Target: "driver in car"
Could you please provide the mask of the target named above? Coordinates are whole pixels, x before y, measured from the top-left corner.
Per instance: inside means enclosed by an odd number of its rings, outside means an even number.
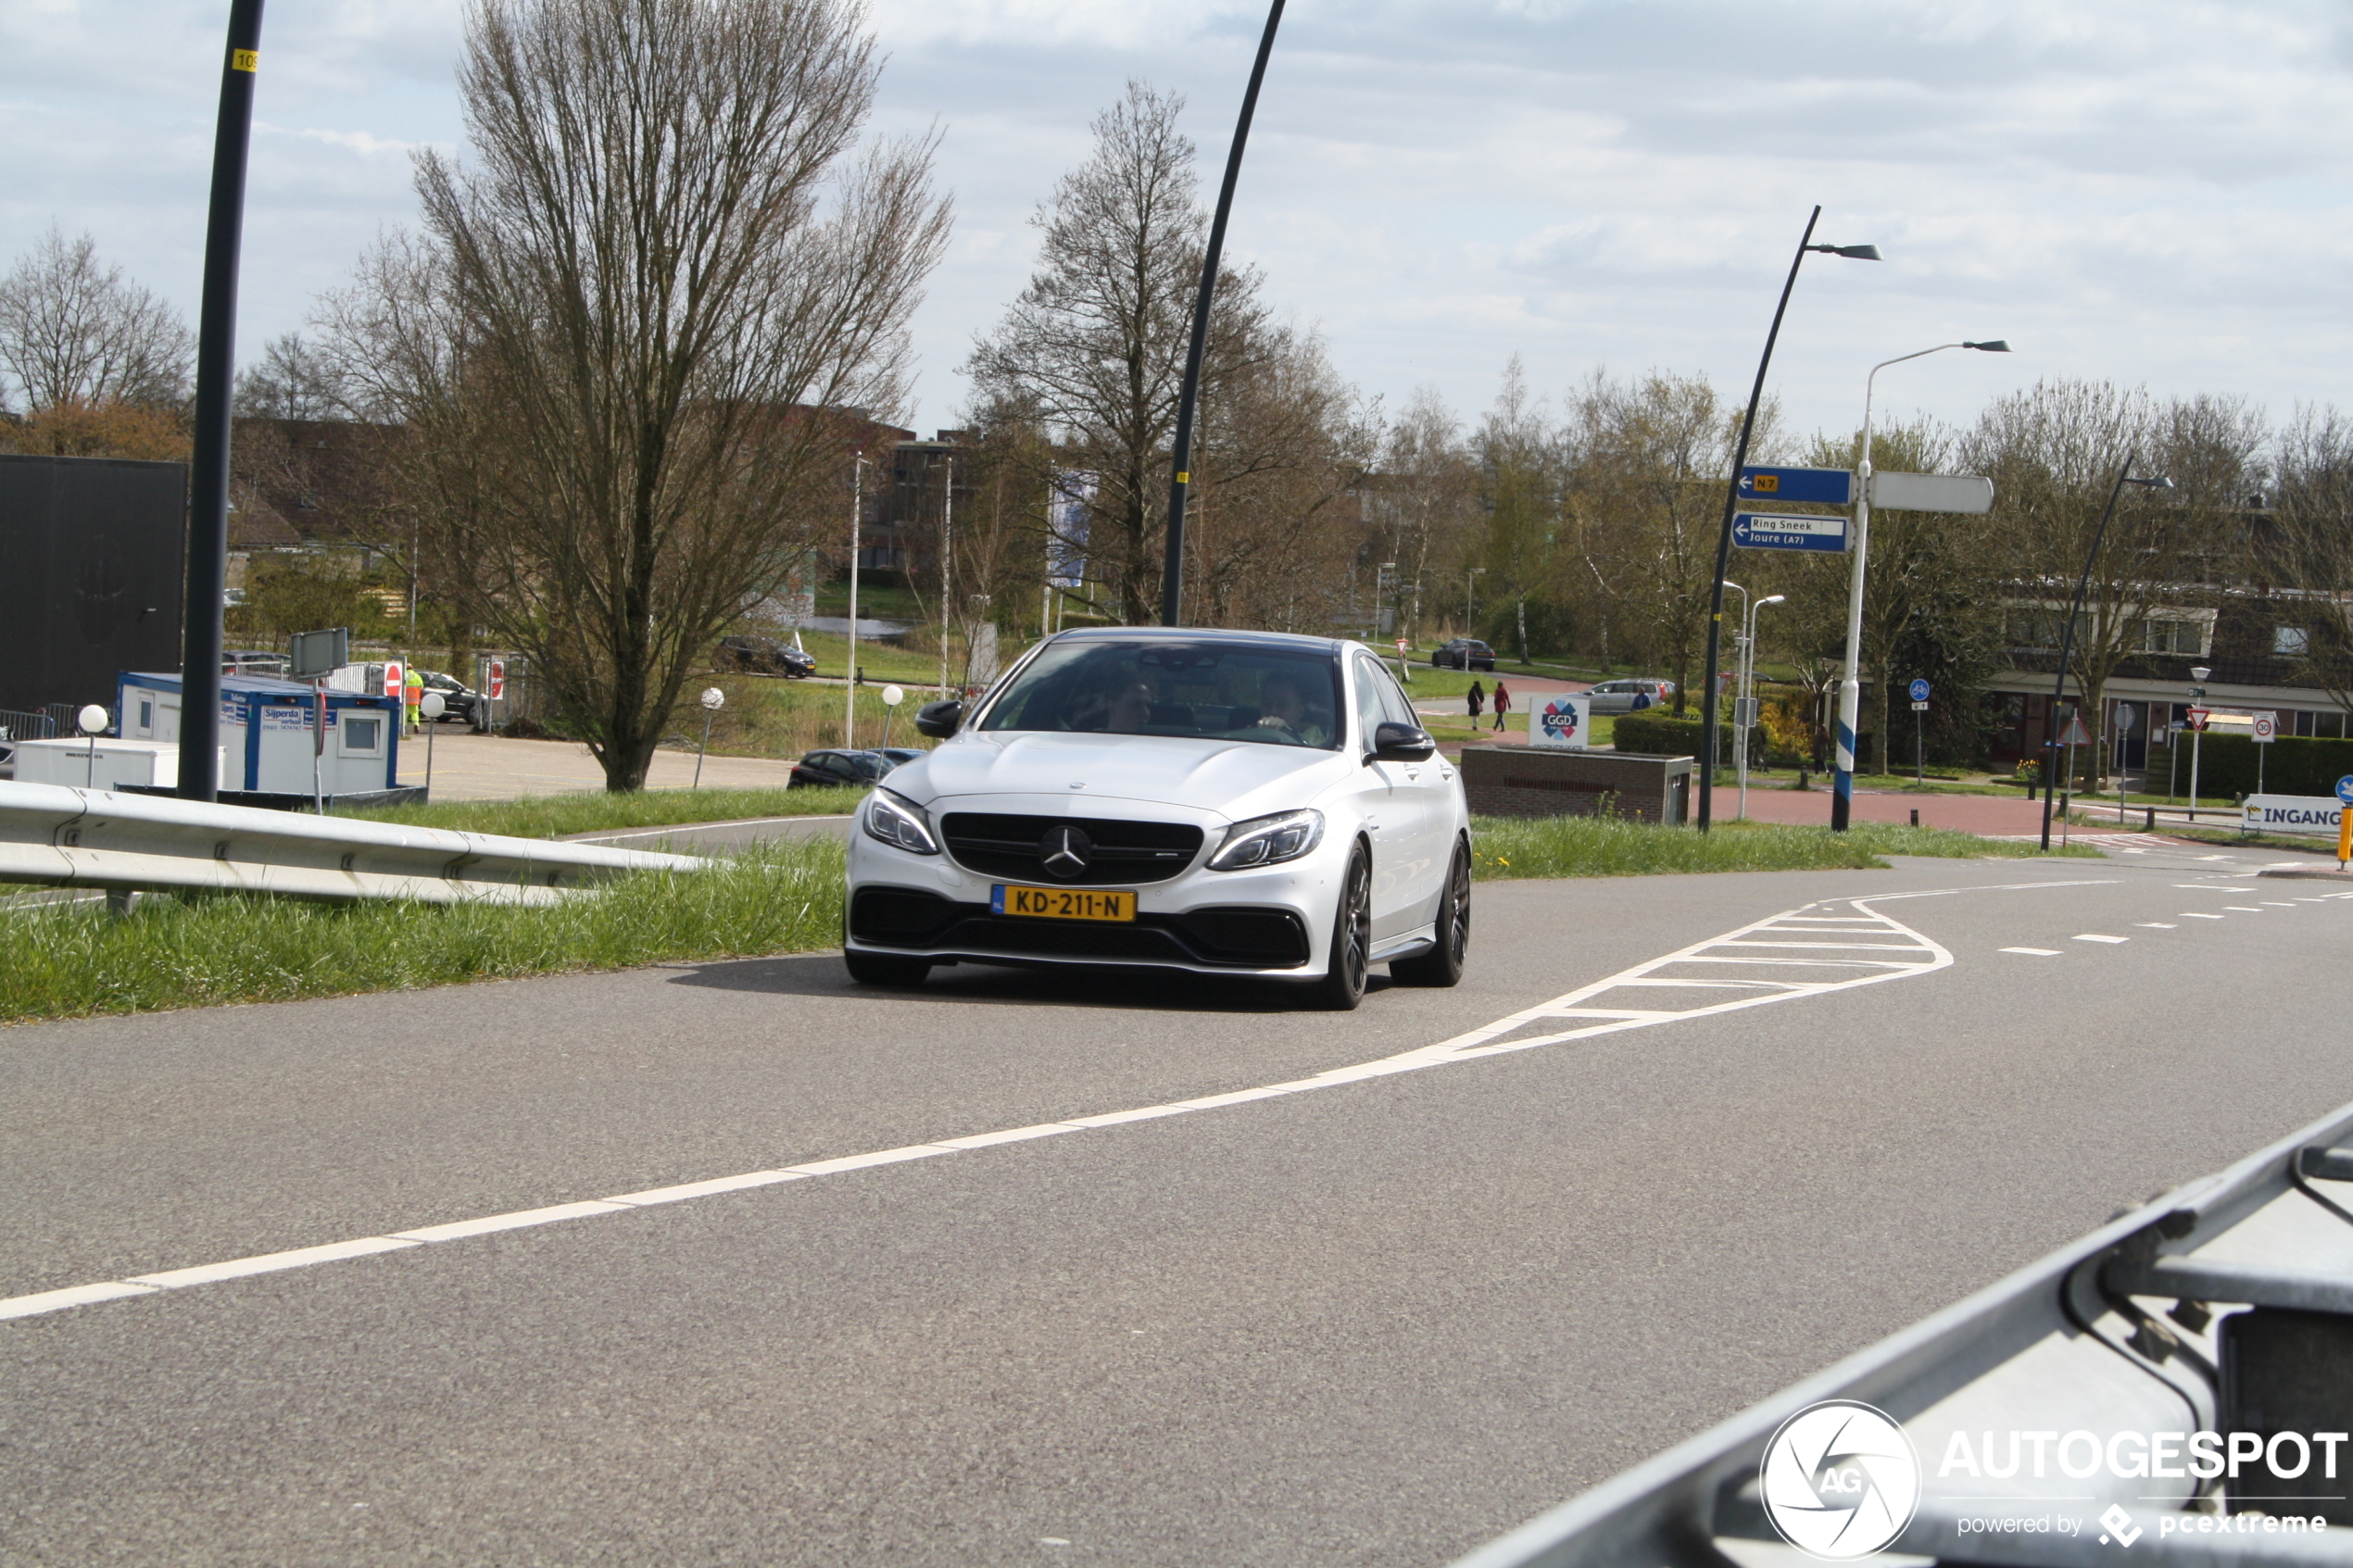
[[[1075,703],[1066,725],[1073,730],[1131,734],[1139,733],[1151,721],[1152,691],[1141,678],[1132,678],[1091,690]]]
[[[1327,737],[1327,731],[1310,716],[1302,692],[1295,681],[1287,676],[1276,675],[1267,679],[1262,689],[1264,714],[1257,721],[1259,726],[1286,730],[1306,746],[1320,746]]]

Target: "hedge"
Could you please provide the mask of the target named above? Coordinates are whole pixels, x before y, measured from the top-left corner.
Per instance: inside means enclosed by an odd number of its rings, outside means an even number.
[[[2268,745],[2269,756],[2262,762],[2262,790],[2268,794],[2325,797],[2334,796],[2337,780],[2353,773],[2353,738],[2283,737]],[[2255,743],[2246,735],[2208,731],[2199,746],[2199,794],[2208,797],[2251,794],[2257,790],[2258,766]],[[2191,735],[2185,732],[2177,737],[2183,749],[2174,768],[2176,786],[2185,792],[2189,786]]]
[[[1614,733],[1615,750],[1632,754],[1700,757],[1704,741],[1703,721],[1695,717],[1680,718],[1648,712],[1629,712],[1617,716]],[[1719,723],[1718,761],[1729,759],[1732,756],[1731,725]]]

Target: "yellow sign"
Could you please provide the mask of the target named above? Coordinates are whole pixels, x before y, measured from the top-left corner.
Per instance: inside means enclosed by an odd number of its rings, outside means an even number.
[[[1137,895],[1133,892],[1038,887],[1005,884],[993,889],[993,912],[1036,918],[1103,922],[1131,922],[1135,919]]]
[[[1176,474],[1176,482],[1180,484],[1189,483],[1189,471],[1180,471]]]
[[[250,49],[238,49],[232,52],[231,69],[246,72],[258,72],[258,51]]]
[[[1762,494],[1779,493],[1780,485],[1780,476],[1771,474],[1759,474],[1753,478],[1753,487],[1755,492]]]

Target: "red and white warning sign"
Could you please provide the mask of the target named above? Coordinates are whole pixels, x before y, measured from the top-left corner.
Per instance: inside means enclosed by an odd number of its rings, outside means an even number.
[[[396,660],[387,662],[384,667],[384,681],[383,695],[396,700],[404,697],[405,673],[402,664]]]
[[[2194,731],[2202,731],[2207,729],[2211,710],[2198,708],[2191,708],[2186,710],[2185,721],[2188,728]]]
[[[2266,744],[2272,742],[2276,737],[2277,716],[2276,711],[2259,711],[2251,714],[2251,737],[2254,743]]]
[[[503,699],[506,672],[503,659],[494,659],[488,661],[486,680],[486,696],[493,700]]]

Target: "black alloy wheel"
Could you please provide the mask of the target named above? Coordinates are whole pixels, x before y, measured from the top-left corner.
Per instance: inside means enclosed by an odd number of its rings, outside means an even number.
[[[1460,982],[1466,963],[1470,922],[1471,873],[1468,846],[1458,840],[1441,902],[1436,925],[1437,945],[1428,952],[1410,959],[1392,960],[1389,968],[1392,978],[1403,985],[1429,987],[1452,987]]]
[[[851,980],[862,985],[910,988],[921,985],[932,966],[929,960],[918,958],[878,955],[847,949],[842,956]]]
[[[1366,989],[1370,947],[1370,870],[1368,853],[1360,843],[1352,855],[1344,878],[1333,932],[1326,976],[1311,985],[1315,1004],[1326,1010],[1348,1011],[1356,1009]]]

